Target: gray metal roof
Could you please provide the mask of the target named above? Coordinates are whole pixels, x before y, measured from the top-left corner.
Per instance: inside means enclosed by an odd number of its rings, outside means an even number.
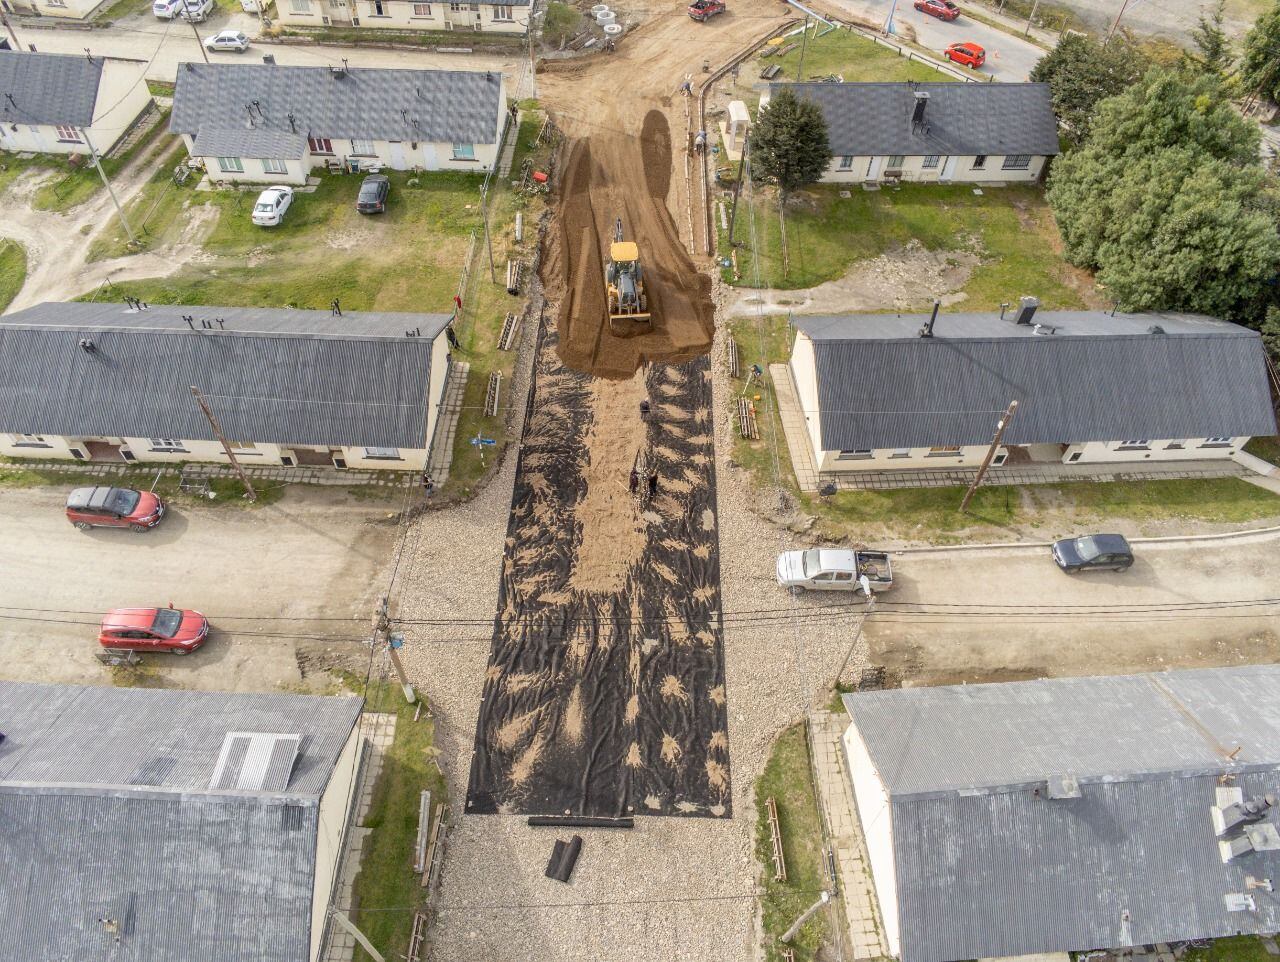
[[[854,315],[839,317],[796,317],[795,326],[814,341],[821,435],[824,450],[989,444],[1000,413],[1016,398],[1020,406],[1004,438],[1010,444],[1269,435],[1276,434],[1260,335],[1243,327],[1203,316],[1171,314],[1110,315],[1100,311],[1039,311],[1033,320],[1055,334],[1036,334],[1033,327],[1000,320],[997,314],[940,314],[931,339],[917,336],[929,315]],[[1148,333],[1154,324],[1164,333]]]
[[[307,145],[307,137],[289,132],[259,128],[247,129],[210,129],[202,126],[194,138],[192,155],[203,157],[229,157],[259,159],[298,159],[304,155]]]
[[[834,155],[1056,155],[1060,150],[1049,85],[1041,83],[809,83],[771,84],[771,93],[787,87],[798,97],[818,104],[827,122],[831,149]],[[912,122],[916,91],[929,93],[924,125],[914,128]]]
[[[450,321],[448,315],[352,312],[336,318],[326,311],[157,305],[138,313],[118,304],[45,303],[0,319],[0,431],[68,436],[95,435],[212,440],[212,432],[190,393],[192,384],[204,393],[229,438],[266,443],[426,448],[432,345]],[[182,315],[222,320],[223,329],[191,331]],[[92,353],[79,347],[81,339],[93,342]],[[421,330],[421,337],[405,337],[409,329]]]
[[[498,72],[355,68],[336,73],[327,67],[306,67],[271,64],[213,64],[183,63],[178,70],[170,127],[173,132],[229,140],[237,133],[269,131],[280,134],[379,141],[496,143],[503,122],[501,106],[502,75]]]
[[[1100,948],[1278,930],[1280,905],[1264,891],[1255,892],[1257,912],[1227,912],[1224,895],[1249,892],[1244,877],[1280,878],[1280,851],[1253,852],[1223,864],[1209,814],[1222,774],[1247,797],[1280,789],[1280,666],[1269,665],[1138,675],[858,693],[843,698],[890,797],[902,962],[928,962]],[[1075,776],[1080,797],[1048,798],[1047,781],[1054,775]]]
[[[245,694],[0,683],[0,838],[0,861],[7,873],[0,887],[0,940],[8,957],[35,960],[108,957],[125,962],[153,962],[158,959],[199,959],[203,962],[306,962],[309,958],[319,800],[361,712],[361,699],[272,694]],[[299,736],[299,754],[283,787],[209,789],[228,732],[292,733]],[[119,942],[114,945],[98,918],[119,921]]]
[[[102,58],[21,51],[0,51],[0,122],[44,125],[91,126],[102,72]]]

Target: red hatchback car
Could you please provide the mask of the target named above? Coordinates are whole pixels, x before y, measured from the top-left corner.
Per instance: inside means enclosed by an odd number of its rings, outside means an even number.
[[[102,647],[146,652],[153,651],[166,652],[177,655],[185,655],[201,647],[207,638],[209,627],[207,619],[197,611],[167,608],[121,608],[110,611],[102,619],[99,640]]]
[[[87,487],[73,490],[67,498],[66,511],[68,519],[79,529],[86,530],[92,527],[127,527],[137,532],[146,531],[159,523],[165,512],[165,504],[152,493],[120,488],[104,487]]]
[[[950,0],[915,0],[913,7],[917,10],[946,21],[954,21],[960,16],[960,8]]]
[[[985,49],[974,42],[961,42],[949,45],[944,51],[944,57],[960,65],[976,69],[982,66],[985,61]]]

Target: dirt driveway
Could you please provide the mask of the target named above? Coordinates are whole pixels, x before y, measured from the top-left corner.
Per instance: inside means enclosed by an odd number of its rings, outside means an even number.
[[[898,584],[866,628],[871,663],[901,675],[904,684],[952,684],[1280,661],[1280,630],[1275,607],[1210,607],[1187,610],[1189,605],[1280,597],[1280,571],[1273,564],[1280,535],[1260,535],[1219,542],[1174,542],[1135,545],[1136,564],[1126,573],[1097,572],[1070,577],[1056,569],[1045,548],[1013,548],[974,552],[941,552],[904,555],[894,566]],[[929,615],[903,613],[903,606],[929,610]],[[977,613],[963,607],[984,604],[994,606]]]
[[[94,659],[98,614],[111,607],[166,605],[194,608],[210,616],[211,640],[191,657],[146,655],[137,683],[200,689],[271,690],[305,685],[297,654],[330,648],[341,654],[361,650],[352,640],[366,635],[383,567],[396,533],[385,506],[350,501],[345,495],[301,489],[274,505],[257,508],[204,506],[176,507],[157,529],[142,535],[115,529],[76,530],[65,520],[63,487],[0,489],[0,677],[17,680],[88,684],[111,683],[113,674]]]

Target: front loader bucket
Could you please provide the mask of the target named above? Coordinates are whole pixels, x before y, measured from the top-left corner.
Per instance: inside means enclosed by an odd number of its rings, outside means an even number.
[[[609,318],[610,333],[615,337],[628,338],[652,332],[652,316],[648,311],[628,314],[618,314],[610,313]]]

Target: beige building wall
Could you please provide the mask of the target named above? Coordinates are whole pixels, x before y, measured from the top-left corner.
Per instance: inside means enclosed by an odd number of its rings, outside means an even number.
[[[1089,442],[1069,445],[1062,459],[1064,463],[1127,463],[1125,462],[1231,459],[1249,440],[1248,436],[1220,439],[1208,439],[1204,438],[1148,440],[1145,448],[1119,441],[1111,442]]]
[[[104,59],[92,125],[88,129],[88,139],[101,154],[107,154],[128,130],[151,101],[151,96],[144,79],[146,64],[131,61]],[[0,125],[0,150],[68,155],[75,154],[88,155],[89,149],[82,130],[77,127],[18,123],[15,131],[10,124]]]
[[[37,16],[85,20],[100,8],[106,6],[108,0],[13,0],[8,8],[20,13]]]
[[[903,156],[901,165],[890,168],[888,155],[864,156],[834,156],[822,181],[828,183],[858,183],[871,182],[882,183],[891,179],[906,182],[975,183],[985,184],[1037,182],[1042,175],[1046,161],[1045,156],[1032,156],[1026,169],[1004,169],[1005,155],[987,155],[981,167],[975,167],[977,156],[939,156],[932,167],[925,167],[925,156]],[[890,179],[885,173],[889,170],[901,171]]]
[[[70,444],[66,438],[48,435],[18,435],[0,432],[0,455],[17,458],[46,459],[74,459]]]
[[[890,954],[897,958],[900,954],[900,927],[896,888],[896,865],[894,854],[890,801],[879,773],[874,767],[856,725],[850,725],[843,738],[856,804],[856,814],[860,822],[870,861],[873,879]]]
[[[531,6],[506,5],[487,3],[416,3],[411,0],[277,0],[277,22],[283,25],[321,27],[325,26],[385,29],[524,34],[528,29]]]
[[[316,858],[311,929],[311,943],[310,958],[314,962],[319,958],[326,919],[326,915],[336,870],[341,860],[344,833],[354,791],[356,787],[357,758],[363,740],[358,719],[337,761],[332,775],[320,799],[316,845]]]
[[[814,455],[814,464],[818,465],[818,457],[821,452],[821,443],[814,348],[811,340],[805,333],[797,332],[790,366],[809,437],[810,445]]]
[[[924,469],[944,470],[955,468],[978,467],[987,451],[988,445],[961,446],[957,451],[927,448],[873,449],[869,455],[846,455],[842,457],[839,451],[819,450],[815,452],[815,463],[821,472],[880,471],[889,470]],[[1000,448],[992,462],[997,465],[1003,464],[1006,449]]]

